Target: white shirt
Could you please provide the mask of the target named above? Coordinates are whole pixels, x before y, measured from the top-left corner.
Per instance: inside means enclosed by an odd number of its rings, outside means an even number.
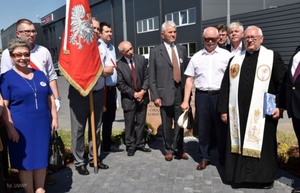
[[[239,55],[240,55],[240,54],[242,50],[242,41],[241,41],[237,49],[234,49],[231,43],[231,52],[232,56]]]
[[[166,48],[171,61],[172,62],[173,62],[172,59],[172,50],[171,45],[165,42],[164,43],[164,44]],[[177,48],[175,44],[172,44],[174,50],[177,58],[179,69],[180,69],[179,59],[178,54]]]
[[[132,60],[132,63],[135,68],[135,63],[133,58],[130,59],[128,58],[124,56],[124,57],[126,60],[128,64],[130,69],[131,69],[131,67],[130,60]]]
[[[214,52],[208,53],[205,48],[201,50],[194,54],[189,63],[184,74],[188,76],[194,77],[194,83],[196,88],[200,90],[205,91],[219,90],[221,85],[222,80],[229,60],[231,56],[230,52],[217,46]]]
[[[101,43],[100,42],[98,48],[100,55],[101,61],[104,68],[109,66],[113,66],[112,62],[111,61],[111,57],[106,45],[107,44]],[[96,91],[102,89],[104,86],[104,82],[105,80],[103,76],[100,76],[97,83],[96,84],[93,88],[93,91]]]
[[[52,58],[50,53],[47,48],[44,47],[36,44],[35,45],[34,49],[30,51],[30,59],[39,69],[39,70],[43,71],[50,83],[53,80],[57,79],[57,75],[54,69]],[[5,49],[2,54],[1,61],[1,74],[2,74],[9,70],[13,68],[14,65],[10,57],[8,49]]]
[[[294,74],[297,68],[300,61],[300,52],[299,52],[293,57],[293,61],[291,71],[292,76],[294,76]]]

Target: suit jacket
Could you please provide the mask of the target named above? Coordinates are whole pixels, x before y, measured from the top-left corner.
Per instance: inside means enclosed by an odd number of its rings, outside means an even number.
[[[151,100],[153,101],[159,98],[162,100],[162,106],[169,106],[173,105],[175,97],[174,96],[174,87],[173,68],[172,63],[164,43],[163,43],[152,49],[150,53],[149,66],[149,84]],[[183,96],[184,89],[186,76],[185,77],[184,72],[187,66],[188,60],[186,51],[186,47],[176,44],[177,51],[178,53],[181,73],[181,77],[182,95]]]
[[[296,79],[294,83],[293,78],[293,77],[291,73],[291,69],[293,64],[293,58],[300,50],[300,46],[298,46],[295,51],[291,58],[284,78],[284,82],[281,91],[280,98],[281,98],[280,102],[279,107],[286,109],[289,117],[295,117],[299,119],[300,119],[300,77],[299,75]]]
[[[117,63],[118,71],[117,69],[118,79],[117,87],[121,94],[121,98],[122,108],[125,110],[133,110],[133,109],[137,103],[137,102],[134,97],[135,89],[134,91],[134,86],[131,69],[124,56]],[[146,62],[144,57],[139,55],[134,55],[133,59],[134,61],[136,76],[137,85],[138,91],[145,90],[146,92],[143,97],[144,101],[143,104],[147,105],[149,103],[148,88],[148,71]]]

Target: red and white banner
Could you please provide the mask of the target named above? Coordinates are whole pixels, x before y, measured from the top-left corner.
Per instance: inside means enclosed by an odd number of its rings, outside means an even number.
[[[66,15],[65,22],[66,20],[65,28],[62,40],[62,45],[60,53],[59,62],[59,67],[62,73],[68,81],[75,89],[79,91],[82,96],[87,96],[93,87],[97,82],[102,72],[103,68],[101,63],[100,56],[98,49],[97,36],[94,32],[92,21],[92,17],[88,0],[66,0]]]

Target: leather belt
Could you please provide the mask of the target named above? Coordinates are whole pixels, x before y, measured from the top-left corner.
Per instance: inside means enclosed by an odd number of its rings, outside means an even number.
[[[201,93],[205,93],[209,95],[214,95],[219,94],[219,90],[209,90],[207,91],[197,90]]]

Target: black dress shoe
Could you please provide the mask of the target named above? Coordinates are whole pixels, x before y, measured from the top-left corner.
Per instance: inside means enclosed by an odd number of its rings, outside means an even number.
[[[90,174],[85,165],[81,165],[81,166],[76,167],[76,169],[80,175],[89,175]]]
[[[135,150],[133,149],[128,149],[127,155],[130,156],[134,156],[135,152]]]
[[[262,189],[272,189],[274,186],[274,182],[270,182],[272,183],[262,183],[261,185]]]
[[[138,147],[135,149],[145,152],[151,152],[151,149],[144,147]]]
[[[108,166],[101,161],[99,161],[98,164],[98,168],[101,169],[109,169],[109,166]],[[90,167],[94,167],[94,163],[90,163],[89,165]]]

